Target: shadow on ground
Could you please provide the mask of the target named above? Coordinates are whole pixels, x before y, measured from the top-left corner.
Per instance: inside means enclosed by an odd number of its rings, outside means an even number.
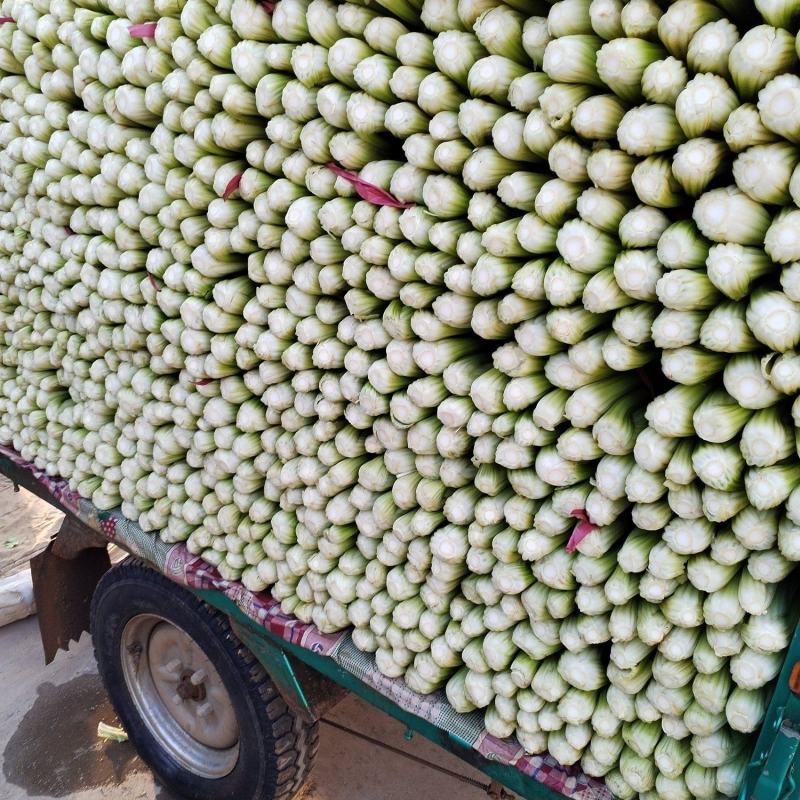
[[[128,774],[146,770],[131,744],[108,742],[97,738],[97,726],[100,721],[118,724],[98,674],[83,674],[63,684],[44,683],[38,687],[37,697],[8,742],[3,755],[3,775],[8,783],[19,787],[31,795],[42,795],[55,798],[69,797],[83,790],[119,786]],[[170,794],[162,788],[158,795],[159,800],[174,800]]]

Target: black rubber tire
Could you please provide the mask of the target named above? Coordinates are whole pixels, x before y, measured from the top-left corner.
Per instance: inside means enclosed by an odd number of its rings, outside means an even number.
[[[312,767],[318,744],[318,727],[295,716],[286,704],[262,666],[234,634],[226,616],[136,559],[129,559],[107,572],[97,586],[91,606],[91,629],[99,671],[114,708],[138,753],[168,789],[189,800],[291,800],[304,784]],[[129,619],[142,613],[154,613],[174,623],[192,637],[216,667],[234,706],[240,731],[239,758],[232,772],[218,780],[200,776],[180,765],[156,740],[139,714],[126,686],[120,654],[120,643],[123,630]]]

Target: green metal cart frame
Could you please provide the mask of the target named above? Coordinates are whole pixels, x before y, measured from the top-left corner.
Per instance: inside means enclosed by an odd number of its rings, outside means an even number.
[[[483,757],[468,742],[407,711],[338,665],[334,660],[281,639],[244,614],[230,598],[216,590],[191,590],[204,601],[227,615],[240,639],[260,662],[294,712],[310,722],[318,720],[343,692],[350,692],[404,724],[408,734],[417,733],[463,760],[492,779],[493,797],[502,797],[502,787],[527,800],[558,800],[563,796],[515,768]],[[28,470],[0,455],[0,473],[67,514],[65,524],[46,552],[34,559],[33,568],[35,591],[46,658],[51,661],[56,651],[88,629],[88,607],[96,582],[109,565],[105,550],[107,541],[58,502]],[[795,632],[753,752],[739,800],[800,800],[800,625]]]

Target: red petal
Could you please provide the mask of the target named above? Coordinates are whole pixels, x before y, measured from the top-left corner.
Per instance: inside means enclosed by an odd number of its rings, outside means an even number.
[[[222,198],[225,200],[230,199],[229,198],[239,186],[244,173],[239,173],[232,178],[228,183],[223,193]]]
[[[135,24],[128,28],[130,36],[136,38],[154,38],[157,26],[157,22],[149,22],[145,23]]]
[[[362,179],[358,174],[349,170],[343,168],[333,162],[329,162],[326,166],[338,176],[343,178],[352,184],[355,188],[358,195],[363,199],[377,205],[388,206],[398,208],[409,208],[413,207],[413,203],[403,203],[394,198],[390,193],[371,183]]]
[[[214,379],[210,378],[204,378],[192,381],[193,384],[199,386],[204,386],[212,383]]]
[[[269,14],[274,13],[276,7],[276,3],[269,0],[261,0],[260,4],[263,9]]]
[[[159,287],[157,282],[155,278],[152,274],[148,273],[148,278],[152,286],[155,291],[159,291]]]
[[[0,25],[4,24],[5,23],[13,23],[16,21],[11,17],[5,16],[7,17],[0,17]]]

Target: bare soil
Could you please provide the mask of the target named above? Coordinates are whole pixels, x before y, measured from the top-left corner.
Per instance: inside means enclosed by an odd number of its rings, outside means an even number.
[[[14,490],[13,483],[0,474],[0,578],[13,574],[25,568],[31,557],[44,550],[60,526],[63,514],[50,505],[24,489]]]

